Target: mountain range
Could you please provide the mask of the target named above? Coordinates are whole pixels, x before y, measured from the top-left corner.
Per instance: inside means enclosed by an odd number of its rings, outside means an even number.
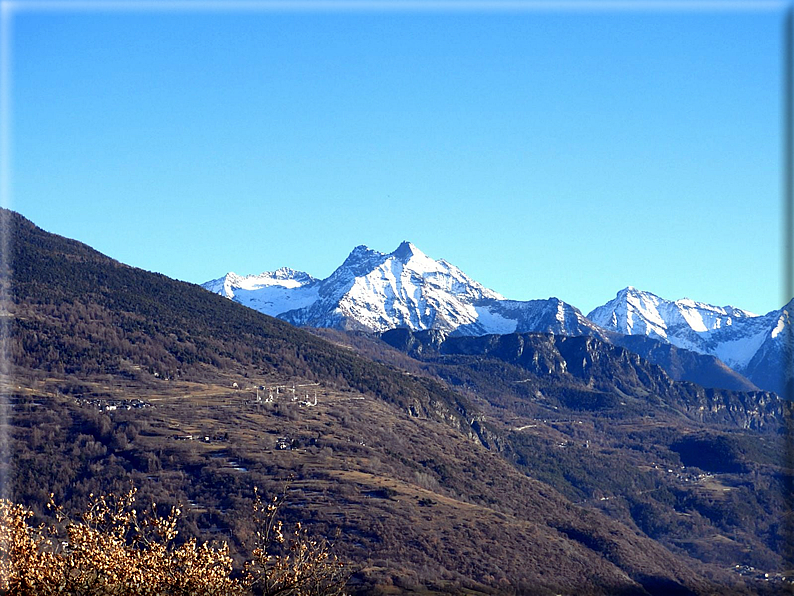
[[[579,309],[556,298],[522,301],[510,300],[476,282],[448,261],[431,259],[407,240],[388,255],[362,246],[356,247],[342,264],[326,279],[316,279],[307,273],[287,268],[255,275],[241,276],[231,273],[201,285],[206,289],[259,311],[297,325],[374,332],[405,328],[415,331],[433,329],[455,337],[534,332],[570,336],[589,335],[624,347],[663,367],[674,379],[691,381],[706,386],[740,390],[764,389],[786,395],[792,381],[791,361],[792,349],[790,317],[792,303],[762,316],[731,306],[719,307],[686,299],[672,301],[627,286],[613,299],[584,316]]]
[[[333,548],[354,570],[349,587],[351,594],[560,594],[646,596],[780,593],[791,581],[788,555],[791,474],[783,456],[790,405],[769,392],[716,390],[679,382],[641,356],[594,335],[618,333],[599,329],[576,336],[531,332],[472,336],[434,329],[412,331],[404,327],[373,333],[325,328],[299,328],[189,284],[122,264],[83,244],[45,232],[17,214],[0,209],[0,234],[13,239],[0,263],[5,296],[3,326],[8,363],[0,382],[3,443],[0,447],[0,478],[7,478],[14,500],[31,507],[43,524],[55,523],[47,506],[51,497],[73,514],[94,495],[138,486],[138,502],[185,511],[179,537],[227,541],[232,557],[245,557],[256,529],[249,511],[254,488],[285,496],[285,528],[298,521],[314,536],[336,537]],[[622,336],[673,348],[644,336]],[[293,271],[280,274],[303,283]]]
[[[588,313],[588,318],[602,328],[627,335],[643,335],[696,353],[712,355],[760,387],[786,396],[791,388],[792,329],[790,318],[794,304],[793,300],[782,308],[760,316],[732,306],[719,307],[686,299],[673,301],[665,300],[653,294],[628,287],[617,294],[616,298]]]
[[[409,242],[403,242],[394,252],[386,254],[361,246],[356,247],[342,264],[327,279],[319,280],[306,273],[286,268],[260,274],[242,277],[232,273],[202,285],[207,289],[262,312],[282,319],[296,325],[379,332],[398,327],[406,327],[413,330],[435,329],[459,335],[505,334],[514,332],[537,331],[568,335],[601,334],[599,330],[576,309],[557,299],[525,301],[509,300],[471,279],[455,266],[443,260],[433,260]]]

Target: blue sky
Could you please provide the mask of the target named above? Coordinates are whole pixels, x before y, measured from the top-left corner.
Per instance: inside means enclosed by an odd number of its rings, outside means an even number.
[[[165,10],[72,9],[70,4],[24,5],[10,12],[10,191],[4,202],[44,229],[82,241],[123,262],[198,284],[232,271],[245,275],[288,266],[325,278],[360,243],[388,253],[406,238],[433,258],[445,258],[488,287],[516,300],[556,296],[587,312],[629,284],[671,299],[684,297],[763,313],[782,306],[782,6],[751,11],[736,3],[688,10],[658,4],[647,10],[605,9],[573,10],[551,3],[543,10],[466,8],[382,10],[366,3],[359,9],[257,9]]]

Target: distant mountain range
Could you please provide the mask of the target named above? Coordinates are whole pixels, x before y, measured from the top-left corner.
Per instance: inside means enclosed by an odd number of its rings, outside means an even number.
[[[340,267],[324,280],[316,279],[306,273],[285,268],[243,278],[231,272],[222,278],[205,283],[203,287],[254,309],[297,325],[380,332],[399,327],[406,327],[413,330],[436,329],[457,335],[502,334],[527,331],[541,331],[567,335],[600,334],[599,330],[576,309],[557,299],[525,301],[509,300],[471,279],[455,266],[443,260],[434,261],[409,242],[404,242],[394,251],[386,255],[361,245],[354,249]]]
[[[307,273],[287,268],[255,275],[241,276],[231,273],[201,285],[205,288],[256,310],[296,325],[377,332],[403,327],[414,331],[434,329],[447,335],[458,336],[541,332],[567,336],[590,335],[633,351],[664,368],[674,379],[687,380],[706,386],[743,390],[759,388],[785,394],[792,380],[790,318],[792,302],[781,309],[760,316],[732,306],[719,307],[686,299],[670,301],[629,286],[617,293],[616,298],[593,310],[586,318],[576,307],[555,298],[524,301],[510,300],[476,282],[448,261],[431,259],[410,242],[404,242],[388,255],[362,246],[356,247],[342,264],[326,279],[316,279]]]
[[[653,294],[628,287],[617,294],[616,298],[590,312],[587,318],[604,329],[632,336],[646,336],[692,352],[714,356],[759,387],[784,395],[787,382],[791,383],[792,340],[790,319],[794,301],[779,309],[760,316],[732,306],[719,307],[686,299],[673,301],[665,300]]]

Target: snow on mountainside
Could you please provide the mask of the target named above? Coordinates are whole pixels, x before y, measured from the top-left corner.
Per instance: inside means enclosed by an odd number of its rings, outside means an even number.
[[[324,280],[317,280],[305,273],[284,269],[255,276],[240,277],[230,273],[223,278],[205,283],[203,287],[265,313],[298,325],[379,331],[400,327],[418,330],[433,328],[460,335],[502,334],[515,332],[540,331],[571,335],[598,334],[598,330],[575,308],[556,299],[521,302],[508,300],[465,275],[461,270],[444,260],[433,260],[409,242],[403,242],[394,252],[386,254],[361,246],[355,248],[340,267]]]
[[[616,298],[593,310],[588,316],[591,321],[608,330],[628,335],[645,335],[691,351],[714,356],[764,389],[783,392],[785,383],[784,375],[791,352],[791,341],[788,324],[792,303],[782,309],[761,316],[731,306],[719,307],[686,299],[673,301],[666,300],[651,293],[628,287],[617,294]]]
[[[746,318],[756,317],[758,315],[733,307],[717,307],[687,299],[668,301],[648,292],[640,291],[630,286],[618,292],[616,298],[593,310],[588,316],[591,321],[606,329],[629,335],[645,335],[670,342],[679,347],[691,349],[700,341],[698,334],[732,325],[735,321]],[[693,345],[686,345],[691,341]]]
[[[788,321],[791,306],[760,316],[735,307],[718,307],[685,299],[672,301],[629,287],[619,292],[616,298],[592,311],[586,319],[577,308],[556,299],[520,301],[509,300],[475,281],[449,262],[430,258],[407,241],[388,255],[359,245],[328,278],[320,280],[302,272],[286,268],[258,275],[238,276],[233,273],[206,283],[202,287],[259,311],[297,325],[378,332],[401,327],[413,330],[437,329],[447,335],[476,335],[540,332],[570,336],[589,335],[629,347],[663,367],[675,378],[703,383],[708,386],[741,389],[758,387],[783,394],[787,381],[780,371],[790,370],[791,344]],[[647,342],[625,342],[626,336],[647,336]],[[649,340],[671,346],[665,351]]]
[[[277,270],[256,275],[240,276],[232,272],[221,278],[204,283],[202,287],[212,292],[217,293],[263,313],[274,316],[286,311],[307,306],[317,300],[317,280],[306,273],[284,267]]]
[[[502,299],[499,295],[472,280],[455,267],[443,260],[435,261],[408,242],[403,242],[393,253],[384,254],[359,245],[339,268],[320,284],[318,301],[306,307],[281,313],[279,317],[297,325],[303,325],[379,331],[396,327],[408,327],[412,329],[438,328],[450,331],[461,325],[470,324],[478,319],[474,303],[484,299]]]

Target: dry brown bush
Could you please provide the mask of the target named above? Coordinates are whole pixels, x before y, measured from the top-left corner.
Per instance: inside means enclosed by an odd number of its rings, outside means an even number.
[[[272,596],[293,594],[297,596],[341,596],[349,574],[343,564],[330,550],[328,542],[323,539],[311,539],[300,523],[296,523],[292,531],[285,535],[282,522],[277,519],[277,513],[286,496],[286,491],[268,503],[264,503],[255,488],[254,514],[258,529],[256,533],[257,544],[253,551],[253,559],[246,563],[244,574],[246,586],[256,593]]]
[[[119,596],[158,595],[235,596],[249,594],[308,596],[340,596],[348,575],[343,565],[330,551],[326,541],[311,539],[299,524],[288,537],[284,536],[281,522],[276,519],[283,496],[265,505],[257,493],[253,511],[261,526],[251,560],[245,564],[242,574],[236,577],[227,544],[198,544],[194,538],[176,545],[177,525],[181,512],[175,507],[165,516],[159,514],[154,504],[141,512],[135,507],[135,488],[125,494],[95,497],[76,521],[67,516],[61,508],[51,503],[57,523],[51,526],[31,524],[32,511],[6,500],[0,500],[0,593],[12,596],[42,595]]]

